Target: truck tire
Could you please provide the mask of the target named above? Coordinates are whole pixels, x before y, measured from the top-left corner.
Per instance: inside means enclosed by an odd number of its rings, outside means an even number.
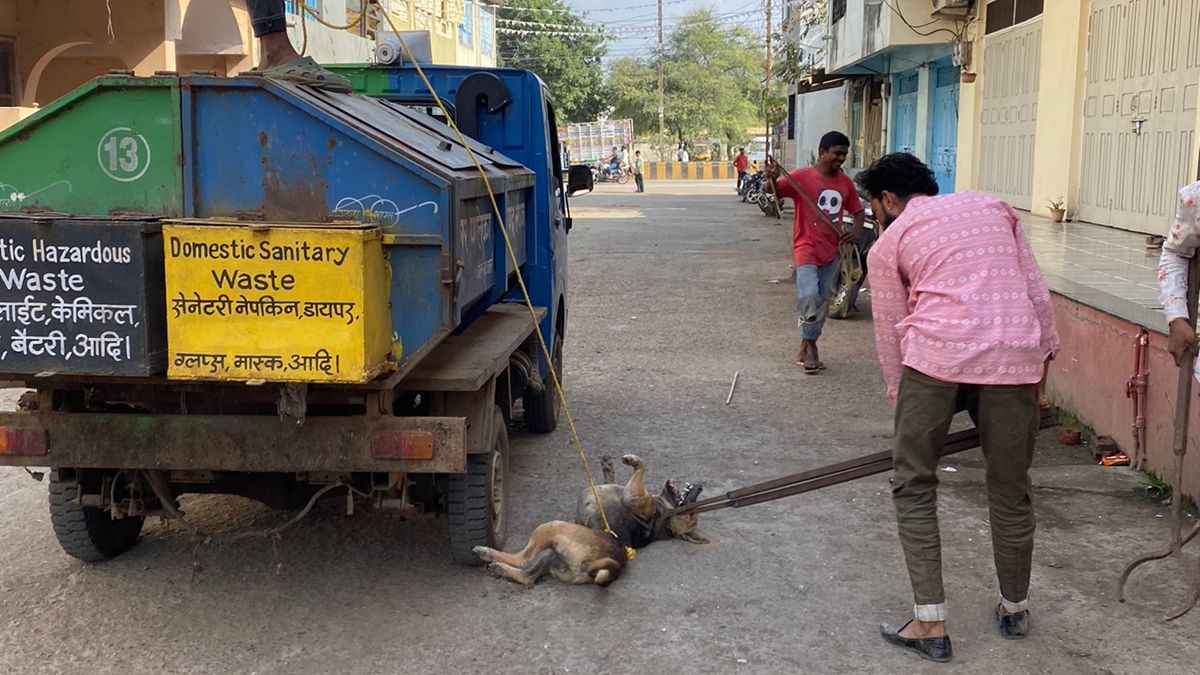
[[[450,476],[447,487],[448,530],[453,560],[459,564],[476,565],[481,562],[471,550],[478,545],[500,549],[505,541],[507,526],[507,466],[508,442],[506,425],[502,411],[497,407],[494,413],[492,446],[489,452],[468,455],[466,473]]]
[[[525,394],[523,398],[524,418],[526,427],[530,432],[542,434],[553,432],[556,428],[561,405],[558,394],[554,389],[553,379],[546,377],[544,391],[539,394]],[[560,330],[555,335],[551,352],[553,365],[560,382],[562,377],[562,361],[563,339]]]
[[[79,485],[62,477],[55,469],[50,475],[49,492],[49,502],[52,525],[59,544],[67,554],[85,562],[101,562],[112,559],[130,549],[138,539],[144,520],[141,516],[113,519],[106,510],[78,505]]]

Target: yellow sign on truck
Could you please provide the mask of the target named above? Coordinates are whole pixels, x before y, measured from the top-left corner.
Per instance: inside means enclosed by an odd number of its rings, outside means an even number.
[[[178,221],[163,225],[169,379],[206,380],[361,383],[369,380],[390,367],[388,359],[392,346],[386,263],[378,227],[357,225],[321,227],[253,224],[219,221]]]

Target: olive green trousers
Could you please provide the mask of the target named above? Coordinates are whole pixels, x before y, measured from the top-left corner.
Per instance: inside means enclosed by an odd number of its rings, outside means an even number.
[[[941,381],[906,367],[902,374],[895,414],[893,497],[901,541],[914,594],[916,619],[927,621],[944,621],[946,612],[937,506],[938,466],[948,428],[956,412],[967,410],[979,428],[986,465],[986,483],[994,558],[1002,602],[1009,612],[1025,610],[1029,586],[1035,526],[1029,474],[1041,415],[1037,405],[1037,385],[971,385]]]

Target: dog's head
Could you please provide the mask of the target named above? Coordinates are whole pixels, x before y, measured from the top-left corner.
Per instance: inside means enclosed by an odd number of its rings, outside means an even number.
[[[686,514],[676,515],[675,511],[696,501],[704,488],[701,484],[686,483],[683,490],[679,490],[674,481],[668,480],[659,499],[669,504],[669,511],[664,515],[667,519],[664,530],[669,537],[681,539],[690,543],[701,544],[708,544],[710,540],[701,533],[698,527],[698,514]]]

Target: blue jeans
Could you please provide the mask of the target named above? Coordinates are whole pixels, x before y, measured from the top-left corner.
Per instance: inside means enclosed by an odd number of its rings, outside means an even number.
[[[823,266],[811,265],[802,265],[797,267],[795,277],[799,316],[798,325],[803,339],[816,341],[820,336],[827,317],[829,301],[833,291],[832,285],[840,260],[840,256]]]

